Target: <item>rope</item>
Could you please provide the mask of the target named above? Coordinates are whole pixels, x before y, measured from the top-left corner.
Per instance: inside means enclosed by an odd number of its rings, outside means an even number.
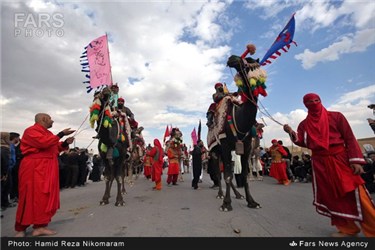
[[[78,132],[84,123],[87,119],[89,115],[88,113],[85,118],[74,134],[73,137],[75,137],[78,133]]]
[[[86,147],[86,149],[90,147],[88,146],[92,146],[90,145],[96,140],[94,139],[93,139],[90,144]]]
[[[235,115],[235,105],[233,105],[232,111],[233,123],[235,127],[236,131],[243,135],[246,135],[248,132],[246,133],[247,132],[243,132],[238,129],[236,120]],[[247,136],[243,137],[245,138]]]
[[[273,121],[278,124],[282,126],[284,125],[272,117],[271,113],[270,115],[269,113],[264,107],[260,100],[258,100],[262,107],[265,111],[267,113],[262,112],[262,111],[259,107],[258,105],[258,110],[264,115],[266,116]]]
[[[88,126],[80,130],[80,132],[76,133],[75,137],[76,136],[77,136],[82,132],[90,128],[90,126]]]

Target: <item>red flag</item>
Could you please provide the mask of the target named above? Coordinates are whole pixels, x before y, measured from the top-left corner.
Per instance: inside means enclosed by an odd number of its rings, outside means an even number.
[[[191,136],[193,144],[194,145],[198,144],[197,143],[197,139],[198,141],[197,136],[197,134],[195,128],[195,126],[192,132],[191,131]]]
[[[163,142],[165,142],[166,138],[170,136],[170,129],[169,129],[167,124],[166,129],[164,135]]]

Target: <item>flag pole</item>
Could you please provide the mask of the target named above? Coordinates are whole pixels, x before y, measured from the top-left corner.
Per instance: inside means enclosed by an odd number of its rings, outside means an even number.
[[[111,80],[110,86],[113,85],[113,79],[111,65],[110,57],[109,46],[108,37],[107,32],[105,32],[107,44],[107,49],[109,62],[110,66]]]

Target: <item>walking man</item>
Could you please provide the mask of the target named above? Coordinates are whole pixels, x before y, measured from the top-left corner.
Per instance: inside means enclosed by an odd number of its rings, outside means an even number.
[[[202,170],[202,152],[203,142],[202,140],[198,140],[197,145],[194,145],[194,148],[192,152],[192,159],[193,175],[192,186],[195,190],[198,189],[198,184]]]

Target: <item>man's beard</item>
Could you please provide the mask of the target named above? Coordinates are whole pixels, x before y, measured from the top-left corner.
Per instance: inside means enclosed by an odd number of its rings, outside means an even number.
[[[121,109],[125,106],[122,104],[118,104],[118,108]]]

